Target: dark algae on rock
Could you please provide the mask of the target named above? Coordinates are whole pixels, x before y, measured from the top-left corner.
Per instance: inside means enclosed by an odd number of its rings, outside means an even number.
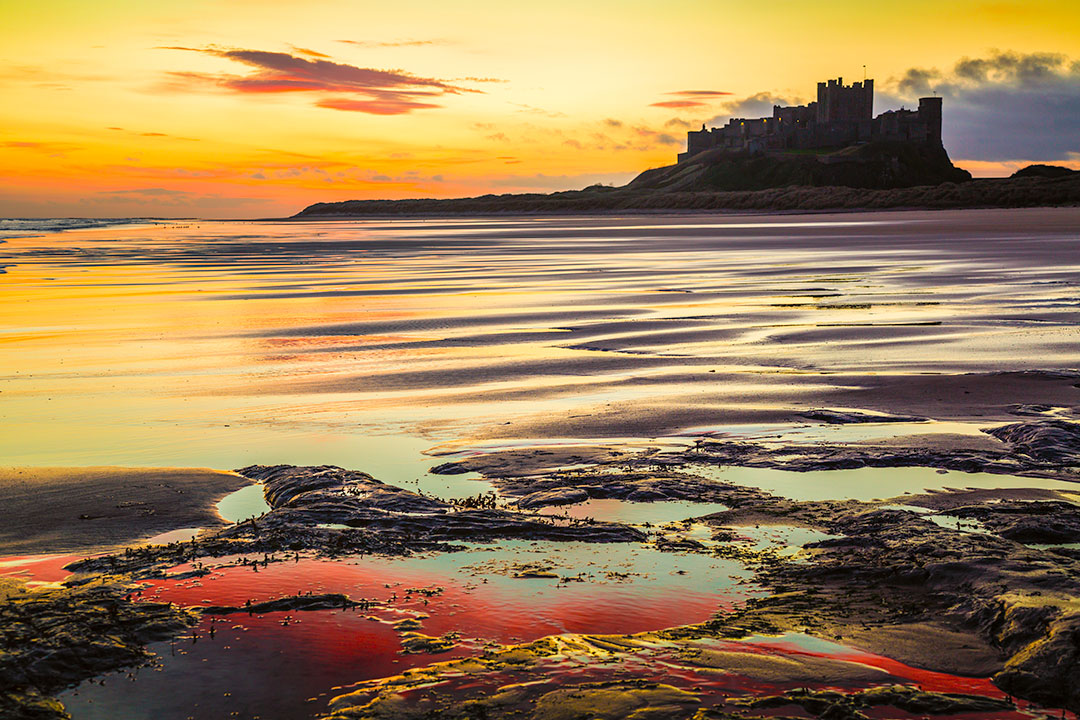
[[[112,670],[148,663],[153,657],[144,649],[147,643],[171,638],[196,623],[197,613],[164,603],[132,602],[129,596],[136,588],[124,579],[105,576],[70,582],[65,587],[33,589],[18,581],[0,578],[0,712],[0,716],[14,720],[50,720],[68,717],[61,704],[50,696],[63,689]]]

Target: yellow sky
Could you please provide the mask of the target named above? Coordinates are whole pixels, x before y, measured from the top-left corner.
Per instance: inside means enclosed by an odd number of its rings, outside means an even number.
[[[792,100],[808,100],[817,81],[830,77],[861,78],[864,63],[881,88],[911,67],[950,69],[963,56],[982,57],[993,50],[1058,53],[1080,59],[1080,7],[1074,2],[1039,0],[1008,2],[909,0],[903,3],[828,2],[574,2],[514,3],[490,1],[372,3],[343,0],[196,0],[154,3],[131,0],[0,0],[0,216],[134,215],[244,217],[292,214],[311,202],[380,197],[449,196],[577,188],[600,181],[621,183],[647,168],[672,163],[689,127],[725,113],[723,103],[765,91]],[[670,94],[688,90],[732,93],[694,97]],[[971,166],[985,175],[1004,165],[983,162]],[[680,101],[702,103],[687,107],[655,106]]]

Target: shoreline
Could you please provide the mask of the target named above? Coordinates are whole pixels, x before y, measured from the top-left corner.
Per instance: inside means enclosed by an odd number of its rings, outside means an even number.
[[[350,217],[507,214],[538,215],[679,212],[748,212],[777,213],[859,212],[903,210],[988,209],[1071,207],[1080,206],[1080,173],[1060,178],[1029,177],[973,180],[965,182],[878,190],[838,186],[790,186],[759,190],[735,191],[644,191],[622,187],[565,191],[548,194],[513,194],[441,199],[357,200],[313,204],[288,219],[295,220],[341,216]]]

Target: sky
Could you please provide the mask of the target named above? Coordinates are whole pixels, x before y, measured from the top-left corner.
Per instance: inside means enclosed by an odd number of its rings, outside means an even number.
[[[812,101],[818,80],[875,78],[875,113],[916,103],[931,91],[943,96],[945,145],[955,163],[979,176],[1002,176],[1034,161],[1080,167],[1080,4],[1072,0],[913,0],[872,3],[861,0],[739,2],[605,0],[520,3],[492,0],[370,2],[357,0],[160,0],[0,0],[0,217],[269,217],[293,214],[312,202],[375,198],[448,197],[577,189],[596,183],[623,184],[645,169],[674,163],[689,129],[723,124],[729,116],[767,116],[773,105]]]

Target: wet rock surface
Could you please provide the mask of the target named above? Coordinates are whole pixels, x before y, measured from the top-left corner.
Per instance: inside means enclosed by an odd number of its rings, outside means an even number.
[[[274,612],[293,611],[306,611],[340,609],[366,606],[366,602],[354,601],[346,595],[339,593],[325,593],[321,594],[299,594],[295,596],[236,606],[208,605],[201,608],[203,613],[209,615],[226,615],[238,613],[258,614]]]
[[[1054,491],[939,491],[929,505],[944,507],[948,516],[970,521],[956,529],[935,524],[926,513],[881,507],[908,501],[905,497],[886,502],[833,501],[795,502],[755,489],[694,477],[694,465],[732,465],[806,471],[828,469],[909,466],[1078,479],[1073,446],[1078,427],[1065,421],[1038,419],[988,431],[1006,444],[1001,450],[927,450],[916,447],[879,447],[866,444],[782,446],[704,438],[687,450],[620,458],[615,464],[523,477],[513,475],[488,477],[506,496],[528,498],[530,504],[549,498],[575,497],[632,499],[636,491],[656,492],[677,499],[722,503],[731,509],[698,520],[714,527],[714,541],[733,537],[742,525],[782,523],[818,529],[837,537],[807,545],[798,560],[766,556],[744,557],[774,594],[702,624],[658,633],[676,643],[705,638],[732,638],[797,631],[882,653],[917,666],[993,676],[995,683],[1007,693],[1049,706],[1080,708],[1080,553],[1029,548],[1022,543],[1077,542],[1080,516],[1075,499]],[[656,546],[683,552],[724,553],[724,549],[674,534],[657,537]],[[846,706],[828,711],[838,717],[862,717],[860,708],[845,700]],[[977,521],[978,532],[967,531],[972,521]]]
[[[472,508],[415,493],[383,483],[364,473],[333,467],[254,466],[237,471],[243,475],[264,482],[266,498],[272,509],[263,519],[264,524],[303,526],[337,524],[368,531],[376,530],[381,538],[398,537],[404,543],[431,543],[467,539],[473,541],[513,538],[602,542],[623,542],[645,539],[641,532],[629,526],[610,523],[566,524],[535,516],[491,507]]]
[[[81,572],[133,572],[145,576],[163,572],[165,568],[204,557],[262,553],[272,559],[300,551],[312,551],[329,556],[359,554],[406,555],[416,551],[451,550],[455,541],[481,542],[510,538],[595,542],[629,542],[645,540],[643,531],[624,524],[557,519],[490,507],[467,507],[470,503],[454,503],[416,493],[378,481],[366,473],[329,466],[304,467],[282,465],[246,467],[237,472],[264,484],[264,493],[271,510],[261,516],[202,534],[192,541],[137,548],[73,563],[69,568]]]
[[[924,417],[884,414],[874,414],[857,411],[849,411],[829,409],[814,409],[799,414],[807,419],[832,424],[842,424],[891,423],[902,423],[925,422],[929,420]]]
[[[1044,501],[1040,502],[1004,502],[981,505],[969,505],[950,508],[947,515],[978,520],[987,530],[1001,537],[1027,544],[1051,544],[1080,542],[1080,507],[1074,504],[1060,501]]]
[[[197,614],[165,603],[131,603],[128,598],[134,587],[120,579],[107,577],[94,579],[64,587],[32,589],[14,580],[0,579],[0,716],[13,719],[66,718],[67,714],[51,694],[105,672],[146,663],[153,657],[144,649],[148,642],[171,638],[196,622]]]
[[[616,466],[601,472],[595,470],[556,472],[551,474],[528,476],[495,476],[490,479],[504,497],[515,498],[517,506],[524,509],[535,509],[540,507],[571,504],[593,499],[615,499],[633,502],[653,502],[671,500],[683,500],[701,503],[722,502],[729,492],[712,481],[689,473],[658,470],[625,472]]]
[[[994,428],[987,430],[988,434],[1012,445],[1014,451],[1036,461],[1058,463],[1074,466],[1080,465],[1080,425],[1066,420],[1053,419],[1016,423]]]
[[[943,715],[952,717],[1011,718],[1014,705],[1010,700],[974,694],[925,690],[892,682],[900,678],[883,669],[865,664],[864,656],[848,661],[802,654],[794,657],[775,648],[720,639],[674,639],[663,632],[632,635],[560,635],[525,644],[493,649],[475,657],[434,664],[382,679],[361,683],[331,701],[328,719],[383,718],[655,718],[750,718],[777,717],[776,710],[790,708],[794,716],[850,719]],[[825,683],[840,687],[872,683],[880,686],[861,690],[810,690],[800,685]],[[775,693],[760,689],[789,688]]]
[[[795,690],[780,695],[759,697],[739,703],[748,708],[758,709],[777,708],[795,705],[816,717],[844,720],[861,720],[868,717],[863,711],[884,706],[897,708],[914,714],[949,715],[961,713],[985,713],[1011,710],[1014,706],[1010,701],[951,693],[925,692],[911,687],[891,686],[850,693],[831,691],[817,691]]]

